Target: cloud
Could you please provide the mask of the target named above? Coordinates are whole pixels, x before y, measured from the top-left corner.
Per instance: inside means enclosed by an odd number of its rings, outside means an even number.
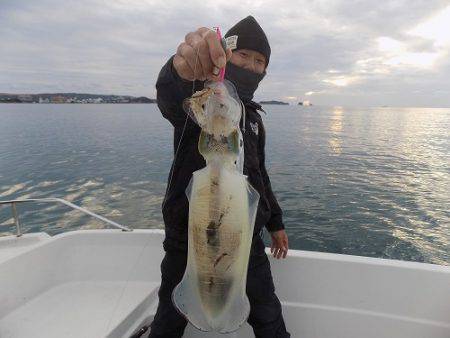
[[[328,78],[323,80],[323,82],[332,84],[339,87],[345,87],[349,85],[358,81],[360,79],[356,76],[333,76],[335,77]]]
[[[54,0],[8,0],[0,2],[0,37],[3,48],[0,60],[0,92],[32,92],[55,91],[106,93],[155,96],[154,86],[160,68],[174,52],[186,33],[202,26],[220,26],[225,31],[248,14],[254,15],[267,33],[272,47],[272,54],[267,76],[257,91],[256,99],[306,98],[311,96],[316,104],[341,105],[433,105],[450,106],[449,57],[450,8],[448,1],[402,0],[381,2],[365,1],[229,1],[225,2],[133,0],[129,1],[71,0],[62,2]]]

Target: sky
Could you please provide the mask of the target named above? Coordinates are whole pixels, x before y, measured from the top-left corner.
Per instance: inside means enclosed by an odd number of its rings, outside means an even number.
[[[418,0],[368,1],[336,0],[275,0],[271,1],[253,0],[202,1],[176,0],[155,1],[151,0],[65,0],[0,0],[0,93],[33,93],[70,92],[143,96],[154,98],[156,94],[155,85],[159,70],[184,39],[186,34],[199,28],[219,26],[223,32],[248,15],[253,15],[264,29],[271,45],[272,53],[266,75],[256,93],[255,100],[280,100],[295,104],[306,99],[318,105],[365,106],[450,107],[450,1]]]

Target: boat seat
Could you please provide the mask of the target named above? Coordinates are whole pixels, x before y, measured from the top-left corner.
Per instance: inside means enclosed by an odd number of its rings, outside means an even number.
[[[120,330],[121,324],[141,317],[143,312],[152,312],[156,311],[158,283],[114,281],[75,281],[57,285],[37,295],[24,304],[0,319],[0,337],[5,338],[41,337],[90,338],[106,337],[114,330],[114,337]]]

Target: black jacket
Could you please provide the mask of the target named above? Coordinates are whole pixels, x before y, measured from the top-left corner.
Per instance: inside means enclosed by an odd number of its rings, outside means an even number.
[[[188,214],[189,210],[188,201],[185,191],[190,181],[193,172],[205,167],[206,163],[198,150],[198,140],[201,128],[188,118],[182,107],[183,100],[192,95],[193,83],[180,78],[173,67],[172,62],[173,56],[161,69],[156,85],[158,106],[162,114],[174,126],[174,151],[177,155],[172,164],[165,198],[163,204],[163,213],[166,237],[164,243],[164,250],[178,250],[187,251]],[[282,212],[273,193],[268,175],[265,166],[265,131],[261,117],[257,111],[262,109],[260,105],[252,101],[246,104],[245,133],[243,130],[244,146],[244,174],[248,176],[249,183],[257,190],[260,195],[255,225],[254,234],[258,234],[264,226],[271,232],[283,229]],[[203,82],[195,81],[195,91],[203,88]],[[258,250],[253,244],[252,251]],[[183,128],[185,130],[180,144]],[[263,241],[258,241],[259,245]]]

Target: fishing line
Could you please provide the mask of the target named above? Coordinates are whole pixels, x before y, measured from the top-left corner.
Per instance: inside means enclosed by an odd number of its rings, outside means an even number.
[[[187,113],[186,114],[184,124],[180,138],[174,155],[174,159],[171,168],[171,172],[165,195],[162,206],[163,209],[165,205],[167,200],[168,193],[170,189],[173,177],[174,168],[177,158],[179,150],[180,147],[184,136],[187,124],[188,119],[189,117]],[[194,80],[192,81],[192,85],[191,96],[194,94],[195,90],[195,75],[199,58],[199,48],[197,48],[195,61],[194,68]]]
[[[187,113],[186,114],[184,124],[180,138],[174,155],[174,159],[171,167],[169,179],[164,198],[162,205],[163,210],[167,201],[168,191],[169,193],[173,177],[174,169],[180,147],[186,130],[187,122],[189,117]],[[194,76],[194,81],[193,79],[192,84],[191,97],[195,92],[195,75],[199,58],[199,48],[197,48],[193,74]],[[241,105],[241,108],[243,116],[243,126],[242,130],[244,134],[246,129],[245,125],[246,119],[246,112],[245,107],[242,101],[243,100],[239,100]],[[224,49],[226,50],[226,44]]]

